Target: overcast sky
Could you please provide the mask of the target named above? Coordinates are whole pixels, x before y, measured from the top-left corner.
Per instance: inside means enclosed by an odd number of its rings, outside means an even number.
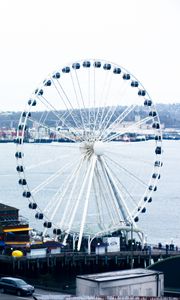
[[[1,0],[0,5],[0,111],[13,110],[23,110],[24,106],[32,92],[48,73],[69,62],[80,59],[89,58],[102,58],[116,63],[127,69],[141,81],[155,102],[163,102],[167,103],[180,102],[180,0],[174,0],[57,0]]]

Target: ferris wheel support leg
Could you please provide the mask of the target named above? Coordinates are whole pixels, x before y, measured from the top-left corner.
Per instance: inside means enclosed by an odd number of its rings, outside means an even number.
[[[111,204],[114,209],[116,215],[117,213],[117,217],[118,221],[121,221],[121,217],[118,205],[117,205],[114,193],[113,192],[112,187],[109,181],[107,174],[107,172],[103,163],[102,164],[102,160],[100,160],[100,164],[101,164],[104,175],[106,179],[107,185],[111,194],[112,199],[112,203],[110,203],[110,206]],[[115,219],[111,214],[111,216],[112,221],[115,225],[116,224]]]
[[[94,172],[95,167],[97,159],[97,156],[94,155],[93,158],[89,179],[89,183],[86,195],[84,208],[83,213],[80,229],[78,244],[77,250],[79,251],[80,249],[81,244],[82,240],[82,237],[84,229],[85,222],[87,214],[89,199],[92,183]]]

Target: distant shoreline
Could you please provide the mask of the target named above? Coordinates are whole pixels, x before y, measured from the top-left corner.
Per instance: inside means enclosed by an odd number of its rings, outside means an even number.
[[[70,141],[68,140],[62,139],[58,141],[52,140],[48,139],[50,140],[44,139],[46,140],[40,140],[28,141],[24,141],[24,143],[29,144],[39,143],[40,144],[49,144],[54,143],[54,142],[58,144],[59,143],[74,143],[74,141]],[[171,136],[169,137],[165,136],[164,138],[163,136],[163,140],[172,140],[177,141],[175,140],[180,140],[180,135],[179,137],[177,136],[173,137],[175,136]],[[134,139],[136,140],[131,140],[127,141],[119,140],[113,141],[116,142],[141,142],[146,140],[142,140]],[[0,144],[3,143],[3,144],[8,143],[15,143],[16,145],[16,140],[0,140]],[[151,139],[147,139],[146,141],[150,140]]]

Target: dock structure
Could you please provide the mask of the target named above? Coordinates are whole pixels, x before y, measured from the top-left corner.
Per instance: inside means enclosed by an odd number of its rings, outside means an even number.
[[[29,276],[36,271],[36,274],[42,273],[56,272],[61,272],[68,275],[93,273],[98,271],[109,271],[114,270],[136,268],[138,267],[145,268],[149,266],[154,263],[169,257],[180,255],[180,251],[175,251],[177,250],[167,252],[166,250],[161,250],[155,249],[150,252],[140,251],[125,251],[110,253],[101,254],[99,255],[94,253],[90,254],[85,253],[81,252],[64,252],[57,254],[48,254],[42,257],[40,256],[35,256],[31,257],[25,256],[18,258],[6,255],[0,255],[0,268],[2,274],[9,274]]]

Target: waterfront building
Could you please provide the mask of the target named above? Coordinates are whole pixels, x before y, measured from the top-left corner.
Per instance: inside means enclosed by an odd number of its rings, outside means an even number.
[[[76,296],[95,296],[112,296],[129,297],[133,296],[140,297],[140,296],[147,297],[162,297],[164,292],[164,276],[162,272],[143,269],[138,268],[134,269],[120,271],[116,271],[103,273],[76,276]]]
[[[26,247],[30,240],[30,238],[29,231],[33,228],[29,228],[28,220],[24,218],[19,216],[19,210],[16,208],[3,204],[0,203],[0,245],[2,249],[6,246],[13,247],[13,248]]]

